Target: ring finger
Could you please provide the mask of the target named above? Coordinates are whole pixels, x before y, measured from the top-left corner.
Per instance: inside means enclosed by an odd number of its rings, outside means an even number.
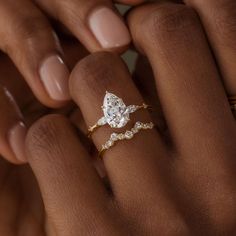
[[[127,214],[131,214],[138,209],[141,201],[143,205],[142,210],[146,210],[139,215],[145,216],[149,211],[162,213],[167,216],[166,223],[178,218],[168,196],[164,189],[163,172],[167,165],[167,152],[156,130],[152,129],[150,130],[142,130],[134,135],[133,139],[130,140],[118,141],[116,146],[110,148],[103,157],[104,162],[114,195],[117,200],[125,209]],[[82,112],[88,126],[92,125],[102,116],[101,107],[105,93],[108,91],[123,99],[125,105],[139,105],[143,103],[143,99],[135,87],[131,79],[128,71],[118,56],[108,53],[97,53],[84,59],[77,65],[72,73],[70,80],[70,89],[73,98],[79,106]],[[145,110],[140,110],[130,115],[131,120],[127,126],[123,129],[115,130],[117,134],[131,129],[136,121],[147,123],[151,121],[149,113]],[[94,142],[98,149],[108,140],[113,130],[107,125],[98,129],[92,136]],[[148,206],[150,204],[150,198],[154,206],[151,210]],[[160,204],[154,204],[154,199]],[[137,200],[137,194],[141,195]],[[155,191],[152,187],[155,186]],[[146,193],[149,193],[148,198]]]

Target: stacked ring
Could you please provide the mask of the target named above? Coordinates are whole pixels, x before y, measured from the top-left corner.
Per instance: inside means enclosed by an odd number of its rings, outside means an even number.
[[[148,109],[151,107],[150,106],[144,103],[141,105],[132,105],[126,106],[122,99],[111,93],[107,92],[104,98],[102,109],[104,114],[104,116],[97,121],[95,125],[89,127],[88,132],[88,136],[90,137],[96,129],[107,124],[112,128],[121,128],[123,127],[129,122],[130,118],[129,119],[130,114],[135,112],[141,109]]]
[[[112,93],[106,92],[104,99],[102,108],[104,116],[97,121],[95,125],[89,127],[88,132],[88,136],[90,137],[96,129],[107,124],[112,128],[121,128],[125,127],[130,120],[129,115],[141,109],[147,109],[151,107],[144,103],[141,105],[132,105],[126,106],[122,99]],[[132,139],[136,134],[143,130],[153,129],[154,125],[152,122],[148,123],[136,122],[134,126],[131,130],[128,130],[124,133],[112,133],[109,139],[102,147],[99,153],[99,157],[102,157],[105,152],[113,146],[119,141]]]
[[[152,122],[148,123],[136,122],[134,126],[131,130],[127,130],[125,133],[121,133],[117,134],[118,133],[112,133],[109,140],[102,146],[102,148],[99,153],[99,157],[102,158],[105,152],[106,151],[110,149],[113,146],[119,141],[125,140],[129,140],[133,138],[135,135],[136,134],[140,132],[141,130],[145,130],[152,129],[154,128],[154,124]]]

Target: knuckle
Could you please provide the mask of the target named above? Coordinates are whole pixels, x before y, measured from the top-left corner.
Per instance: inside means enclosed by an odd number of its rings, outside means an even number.
[[[185,6],[179,5],[181,6],[174,5],[170,4],[172,5],[166,5],[158,8],[154,11],[151,14],[144,22],[143,27],[145,27],[150,33],[152,31],[151,36],[154,40],[158,40],[158,39],[170,37],[170,34],[178,33],[181,32],[181,33],[189,31],[189,29],[192,29],[199,25],[199,20],[196,13],[195,12],[192,8]]]
[[[236,27],[236,1],[228,0],[224,0],[226,1],[221,1],[221,4],[217,7],[213,13],[212,19],[214,19],[216,28],[217,35],[221,38],[222,43],[226,44],[230,44],[230,46],[235,45]]]
[[[55,8],[56,13],[56,17],[59,19],[62,19],[68,22],[68,24],[75,26],[76,25],[81,24],[82,20],[81,18],[81,14],[83,14],[83,11],[79,8],[78,7],[78,2],[73,0],[74,1],[69,0],[71,1],[60,1]],[[79,10],[79,15],[78,13]]]
[[[27,135],[26,140],[26,146],[30,153],[32,158],[37,160],[43,158],[41,157],[50,158],[54,158],[52,157],[56,155],[51,155],[52,153],[59,152],[60,147],[60,143],[58,141],[60,137],[61,124],[66,122],[65,118],[63,116],[59,115],[50,115],[43,118],[34,124],[30,129]]]
[[[44,32],[49,29],[48,23],[47,22],[43,17],[35,15],[36,16],[32,16],[28,17],[29,16],[23,17],[19,20],[14,22],[14,31],[17,36],[24,39],[28,39],[33,38]]]
[[[48,43],[51,44],[52,39],[54,40],[53,32],[52,31],[49,24],[48,23],[40,14],[40,16],[34,15],[36,16],[23,16],[19,19],[20,18],[14,19],[12,20],[11,25],[10,31],[7,33],[4,41],[3,50],[7,53],[11,55],[16,55],[20,53],[15,50],[16,47],[20,49],[19,51],[21,51],[27,48],[31,50],[31,51],[35,49],[35,47],[39,47],[38,42],[43,40],[48,39]]]
[[[112,83],[114,76],[115,70],[121,61],[117,55],[107,52],[99,52],[89,56],[79,62],[72,73],[70,80],[70,87],[73,94],[73,90],[78,91],[78,89],[93,90],[98,93],[100,89],[104,90],[104,87],[108,87],[110,83]],[[116,65],[116,67],[113,66]]]

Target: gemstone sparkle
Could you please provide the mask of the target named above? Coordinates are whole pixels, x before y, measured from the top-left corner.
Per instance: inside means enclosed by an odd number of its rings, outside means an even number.
[[[103,112],[107,123],[113,128],[121,128],[125,126],[128,122],[130,120],[129,117],[130,112],[128,111],[126,106],[122,99],[111,93],[107,92],[104,98],[103,107]]]

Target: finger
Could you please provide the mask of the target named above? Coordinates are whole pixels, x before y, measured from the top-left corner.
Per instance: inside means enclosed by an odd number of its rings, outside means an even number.
[[[26,148],[29,162],[31,166],[39,184],[46,210],[47,216],[53,226],[58,234],[71,235],[76,235],[78,231],[83,235],[98,229],[98,235],[110,235],[107,231],[113,227],[114,223],[112,223],[113,218],[110,214],[113,209],[108,207],[110,202],[109,197],[101,181],[89,160],[89,156],[80,143],[69,122],[62,116],[56,115],[52,115],[43,118],[33,125],[29,131],[26,142]],[[112,219],[105,223],[106,219]]]
[[[163,110],[175,147],[175,153],[178,157],[175,162],[175,179],[185,207],[191,216],[197,223],[196,227],[207,222],[221,233],[225,231],[228,218],[230,224],[236,220],[233,216],[235,211],[234,198],[234,186],[232,178],[235,174],[233,167],[236,153],[235,140],[236,128],[223,87],[220,81],[219,76],[198,18],[192,9],[183,5],[167,3],[162,4],[151,4],[133,11],[129,17],[129,23],[134,41],[143,50],[150,60],[155,75],[156,85]],[[198,219],[201,214],[207,215],[207,219]]]
[[[137,58],[134,74],[134,81],[135,83],[142,95],[149,104],[153,107],[155,107],[156,108],[152,110],[151,114],[153,119],[154,119],[158,129],[164,136],[167,131],[167,129],[164,117],[161,106],[155,86],[155,80],[152,69],[149,62],[146,57],[139,55],[138,60]]]
[[[236,53],[235,41],[236,35],[236,0],[217,0],[219,1],[203,0],[198,1],[192,0],[185,0],[186,3],[196,9],[200,17],[203,24],[218,64],[220,68],[224,84],[229,96],[232,96],[236,94],[236,67],[235,69]]]
[[[4,88],[0,87],[0,109],[1,113],[0,122],[0,154],[7,160],[11,162],[16,164],[20,164],[26,162],[24,150],[24,139],[26,132],[26,128],[23,122],[23,118],[18,107],[10,93]]]
[[[70,99],[67,82],[69,76],[69,72],[62,58],[62,52],[57,38],[46,18],[35,5],[28,0],[18,1],[11,0],[6,2],[2,1],[0,3],[0,13],[2,17],[0,23],[0,35],[1,39],[0,43],[0,47],[4,52],[8,54],[20,71],[35,94],[41,102],[48,106],[57,107],[62,105]],[[6,30],[5,25],[9,25]],[[23,9],[20,12],[19,9]]]
[[[147,209],[151,199],[155,199],[158,202],[156,210],[153,202],[153,211],[160,215],[165,212],[165,218],[167,225],[171,224],[176,225],[177,214],[164,187],[163,172],[167,163],[165,147],[158,133],[154,130],[141,131],[130,140],[125,140],[119,142],[104,154],[103,159],[115,198],[122,207],[126,206],[125,212],[130,216],[132,212],[137,210],[142,201],[142,209]],[[106,90],[112,92],[122,98],[126,105],[137,104],[142,104],[143,100],[133,83],[131,79],[128,71],[118,56],[108,53],[97,53],[84,59],[77,65],[72,73],[70,80],[70,90],[73,98],[79,106],[82,112],[88,126],[92,125],[102,116],[101,107]],[[100,128],[93,135],[93,140],[99,151],[102,145],[108,140],[112,132],[121,133],[132,128],[136,121],[147,122],[151,121],[150,116],[146,109],[132,114],[130,123],[122,129],[112,130],[108,125]],[[160,226],[164,227],[163,222],[165,221],[155,222]],[[148,214],[143,212],[143,216]],[[147,198],[146,192],[149,193]],[[139,198],[136,197],[139,193]]]
[[[219,135],[231,133],[234,126],[234,121],[222,86],[220,82],[218,73],[209,49],[203,31],[196,15],[190,8],[179,4],[166,3],[162,4],[150,4],[130,15],[129,20],[135,43],[139,45],[144,50],[150,61],[156,78],[156,85],[167,123],[174,139],[181,148],[191,147],[190,142],[198,137],[205,137],[205,139],[198,140],[204,145],[207,138],[212,135],[212,131],[214,127],[218,127]],[[144,29],[149,30],[154,33],[143,36]],[[155,11],[150,18],[145,21],[145,16],[151,15],[151,11]],[[226,126],[225,120],[229,121]]]
[[[71,0],[73,1],[39,0],[35,0],[38,5],[45,11],[64,24],[80,41],[84,46],[91,51],[111,50],[121,52],[125,50],[130,42],[130,35],[128,30],[126,26],[118,12],[114,7],[112,2],[109,0],[104,0],[94,1],[96,0],[85,1]]]

